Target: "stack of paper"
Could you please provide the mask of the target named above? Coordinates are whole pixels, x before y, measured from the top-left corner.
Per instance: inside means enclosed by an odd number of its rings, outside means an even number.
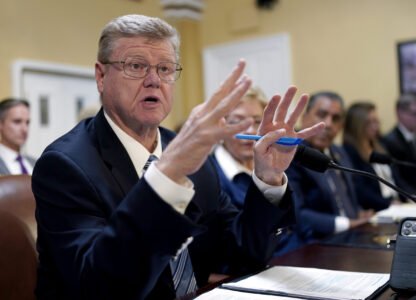
[[[391,205],[386,209],[377,212],[375,216],[369,220],[371,221],[369,222],[378,223],[387,223],[398,222],[402,219],[406,217],[416,217],[416,204],[410,204],[405,203],[407,204],[397,205]]]
[[[283,297],[282,299],[294,298],[307,299],[343,299],[348,300],[352,299],[356,300],[366,299],[380,291],[386,286],[391,274],[368,273],[328,270],[324,269],[293,267],[279,266],[275,266],[255,275],[239,281],[225,284],[211,292],[203,295],[197,298],[199,300],[205,300],[224,297],[227,299],[245,299],[240,292],[244,292],[248,299],[269,299],[266,295],[273,295]],[[236,295],[230,294],[230,290],[235,291],[240,294]],[[221,291],[225,289],[229,291]]]

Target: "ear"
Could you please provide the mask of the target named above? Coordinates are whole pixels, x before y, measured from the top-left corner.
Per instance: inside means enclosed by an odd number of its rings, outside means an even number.
[[[106,66],[100,62],[97,61],[95,64],[95,75],[97,86],[98,91],[101,93],[103,93],[104,87],[104,79],[106,68]]]

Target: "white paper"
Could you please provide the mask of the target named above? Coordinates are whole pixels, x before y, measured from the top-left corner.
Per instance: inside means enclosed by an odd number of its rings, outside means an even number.
[[[256,294],[229,290],[225,289],[217,288],[210,291],[194,299],[201,300],[220,300],[224,299],[229,300],[283,300],[287,299],[294,300],[304,300],[300,298],[286,297],[268,295]]]
[[[406,217],[416,217],[416,204],[410,204],[405,203],[407,204],[395,205],[391,205],[386,209],[379,211],[378,211],[374,217],[370,219],[370,222],[375,223],[392,223],[396,221],[400,221],[402,219]]]
[[[224,287],[237,288],[246,288],[267,291],[279,292],[300,297],[312,297],[336,299],[364,299],[372,294],[389,280],[390,274],[338,271],[322,269],[310,268],[275,266],[260,273],[239,281],[231,283],[223,284]]]

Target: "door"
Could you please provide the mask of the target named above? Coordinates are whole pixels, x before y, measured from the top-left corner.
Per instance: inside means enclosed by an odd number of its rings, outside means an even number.
[[[282,33],[275,35],[223,44],[204,48],[203,54],[204,80],[205,99],[212,95],[220,84],[231,71],[237,63],[240,58],[244,58],[247,63],[244,73],[253,79],[253,85],[259,86],[269,99],[276,93],[284,93],[291,83],[291,66],[290,61],[289,38],[287,34]]]
[[[87,72],[74,72],[73,68],[54,70],[50,68],[34,68],[33,64],[29,68],[26,64],[26,67],[22,68],[20,74],[21,86],[18,88],[20,92],[18,96],[26,99],[30,102],[31,120],[29,135],[28,139],[24,147],[24,152],[35,157],[39,157],[46,146],[75,126],[78,122],[78,115],[83,108],[100,105],[99,94],[97,90],[93,71],[92,69]]]

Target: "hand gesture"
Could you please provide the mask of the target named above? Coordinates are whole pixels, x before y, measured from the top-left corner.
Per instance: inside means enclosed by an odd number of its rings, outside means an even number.
[[[297,91],[296,87],[292,86],[287,91],[282,100],[280,95],[275,95],[269,102],[264,111],[263,119],[258,130],[258,134],[264,136],[255,144],[254,151],[254,171],[257,177],[266,183],[273,185],[281,185],[283,180],[283,173],[289,166],[294,156],[297,147],[276,144],[275,141],[284,136],[305,139],[315,134],[326,126],[323,122],[318,123],[313,126],[297,132],[293,129],[308,100],[308,95],[302,94],[297,104],[291,114],[287,117],[289,107]]]
[[[245,60],[240,60],[238,64],[210,99],[194,108],[177,136],[169,145],[163,153],[162,157],[156,164],[159,170],[176,182],[182,183],[186,180],[186,176],[195,172],[199,169],[211,151],[214,145],[226,137],[232,136],[244,130],[250,126],[253,120],[248,120],[235,124],[226,124],[224,117],[234,108],[251,85],[251,80],[246,76],[241,76],[245,66]]]

